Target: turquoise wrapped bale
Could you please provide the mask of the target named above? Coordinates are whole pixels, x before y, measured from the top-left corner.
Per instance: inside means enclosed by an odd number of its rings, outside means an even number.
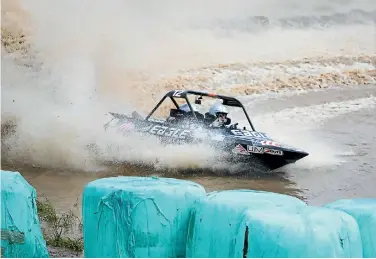
[[[187,241],[187,257],[191,257],[195,258],[200,257],[242,257],[243,252],[242,248],[243,242],[239,244],[236,236],[243,220],[245,211],[249,209],[260,209],[279,208],[282,210],[295,210],[302,207],[307,207],[306,203],[294,197],[286,195],[262,191],[246,190],[229,190],[209,193],[196,204],[191,216]]]
[[[362,245],[359,228],[354,218],[344,212],[320,207],[312,207],[308,206],[295,211],[267,208],[250,209],[245,214],[237,235],[237,250],[243,249],[244,240],[246,240],[245,253],[247,257],[286,258],[337,258],[362,257]]]
[[[23,178],[19,172],[1,171],[1,250],[2,257],[21,258],[45,258],[49,257],[46,243],[43,237],[39,220],[37,213],[36,196],[36,190]]]
[[[100,179],[90,182],[85,188],[83,194],[84,253],[85,257],[177,257],[185,257],[185,247],[189,216],[195,201],[206,194],[205,189],[200,185],[193,182],[169,178],[143,177],[128,177],[121,176]]]
[[[326,207],[343,211],[349,214],[355,218],[359,226],[363,245],[363,258],[376,258],[376,199],[368,198],[359,198],[357,199],[342,199],[326,205],[324,206]]]

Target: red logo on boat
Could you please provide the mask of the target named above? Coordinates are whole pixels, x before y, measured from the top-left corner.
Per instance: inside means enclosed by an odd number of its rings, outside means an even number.
[[[270,146],[274,146],[278,147],[281,145],[276,142],[272,141],[264,140],[265,141],[261,141],[262,146],[263,145]]]

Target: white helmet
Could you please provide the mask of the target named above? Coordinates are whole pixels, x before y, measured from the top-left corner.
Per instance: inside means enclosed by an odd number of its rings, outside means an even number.
[[[228,114],[228,112],[227,108],[223,105],[219,103],[215,103],[217,104],[212,105],[209,111],[209,115],[210,114],[213,116],[217,117],[218,112],[219,113]]]
[[[185,104],[180,106],[179,109],[185,112],[191,112],[191,110],[188,104],[187,103]],[[192,108],[194,112],[198,112],[199,111],[196,105],[191,104]]]

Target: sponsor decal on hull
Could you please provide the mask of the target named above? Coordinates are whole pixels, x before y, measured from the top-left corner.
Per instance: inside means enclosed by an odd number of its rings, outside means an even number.
[[[233,148],[232,153],[246,155],[250,155],[250,154],[241,144],[237,144],[239,145],[236,145],[234,149]]]
[[[282,146],[278,143],[274,141],[269,141],[265,140],[260,142],[262,144],[260,145],[270,146],[274,146],[278,147]]]
[[[263,147],[251,146],[248,145],[247,148],[248,152],[252,153],[256,153],[261,154],[264,152]]]
[[[264,148],[264,153],[265,153],[273,155],[277,155],[281,156],[283,155],[283,151],[279,150],[272,149],[266,148]]]
[[[283,151],[279,150],[272,149],[268,148],[253,146],[247,145],[247,152],[251,153],[260,154],[264,154],[264,153],[273,155],[277,155],[282,156],[284,154]]]
[[[182,139],[186,139],[190,133],[193,133],[189,130],[184,130],[176,128],[158,125],[155,125],[150,128],[152,129],[148,130],[148,132],[154,135],[163,136],[169,137]]]
[[[247,130],[239,130],[235,129],[237,130],[231,130],[231,133],[236,136],[240,136],[249,137],[265,139],[270,139],[265,133],[249,131]]]

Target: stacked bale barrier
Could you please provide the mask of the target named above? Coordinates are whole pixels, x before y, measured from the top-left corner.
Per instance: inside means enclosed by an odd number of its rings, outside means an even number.
[[[376,199],[358,198],[360,199],[345,199],[339,200],[329,204],[325,205],[325,207],[343,211],[355,218],[359,227],[362,241],[363,251],[363,258],[376,258]]]
[[[229,191],[212,192],[198,202],[193,210],[189,225],[189,230],[187,240],[187,257],[243,257],[244,253],[244,240],[246,229],[241,224],[244,219],[246,210],[258,210],[269,211],[274,214],[273,209],[281,211],[287,210],[294,211],[299,208],[308,206],[303,201],[291,196],[261,191],[243,190],[227,190]],[[241,235],[240,240],[237,235]]]
[[[358,226],[354,218],[343,212],[327,208],[307,206],[304,202],[294,197],[275,193],[246,190],[239,190],[235,191],[226,191],[209,193],[206,197],[196,204],[191,216],[187,244],[187,257],[239,257],[362,257],[362,244]]]
[[[313,258],[317,257],[336,258],[343,258],[362,257],[362,244],[359,229],[355,220],[349,215],[343,212],[324,208],[308,206],[297,210],[283,210],[270,208],[264,209],[249,209],[245,214],[240,229],[248,229],[246,234],[241,230],[237,236],[237,240],[243,244],[243,240],[247,240],[243,255],[248,257],[287,258]]]
[[[193,182],[168,178],[144,177],[111,177],[96,180],[89,183],[85,188],[83,194],[84,253],[84,257],[185,257],[186,241],[188,223],[191,210],[195,201],[206,194],[205,189],[200,185]]]
[[[44,258],[49,256],[46,244],[42,234],[40,224],[37,213],[36,198],[36,190],[17,172],[5,171],[1,170],[0,178],[1,176],[1,253],[2,257],[35,258]]]

